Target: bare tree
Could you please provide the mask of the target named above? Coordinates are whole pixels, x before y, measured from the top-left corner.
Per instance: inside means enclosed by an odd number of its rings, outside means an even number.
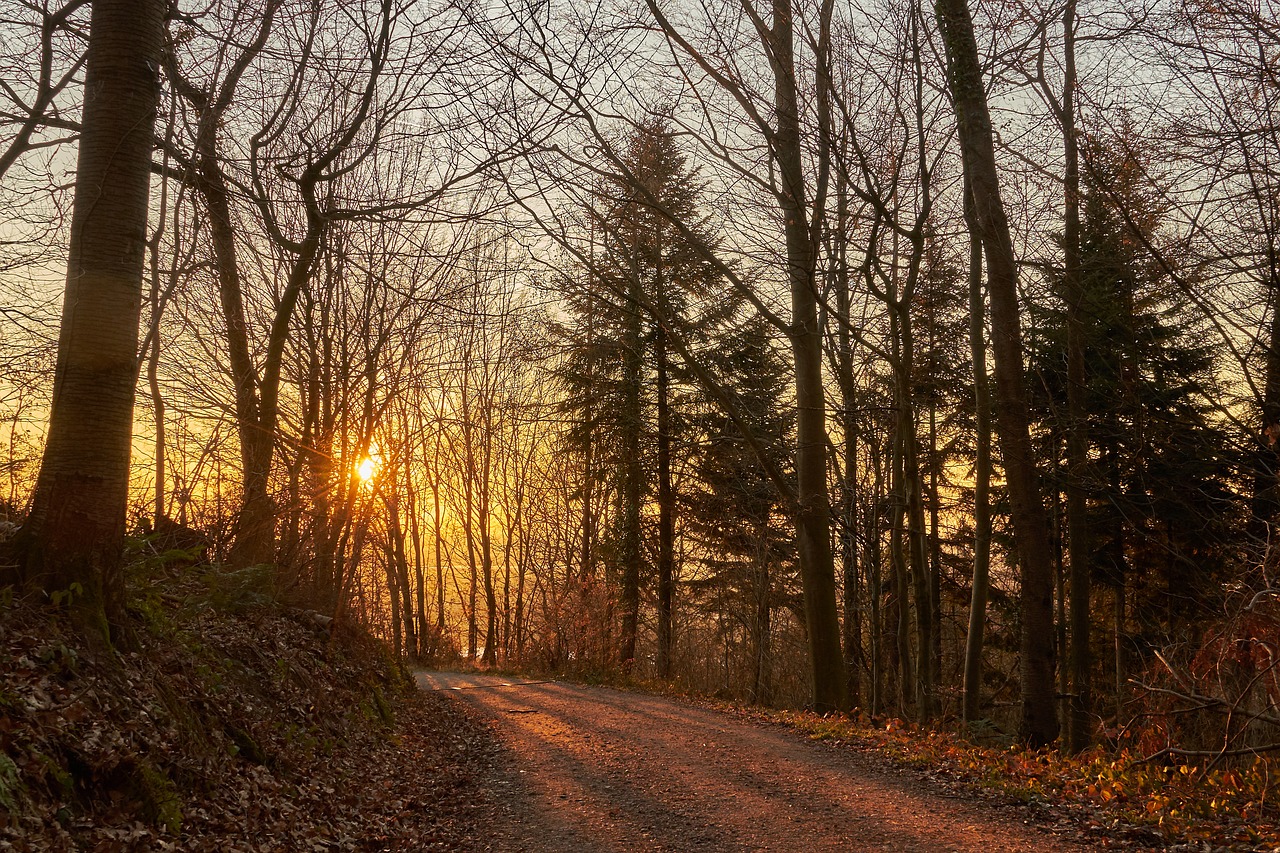
[[[1002,451],[1021,572],[1021,676],[1022,708],[1020,734],[1029,744],[1045,745],[1058,737],[1053,640],[1053,594],[1054,570],[1036,462],[1030,438],[1017,288],[1017,267],[1009,226],[1001,194],[982,66],[967,0],[937,0],[936,12],[947,55],[948,72],[965,170],[986,258],[996,382],[996,423]]]
[[[207,213],[219,289],[240,445],[243,495],[231,561],[243,565],[273,561],[275,507],[269,492],[279,419],[283,359],[299,302],[313,277],[327,238],[338,223],[398,215],[420,208],[449,182],[448,163],[440,164],[431,176],[441,182],[426,190],[427,171],[397,186],[373,180],[380,197],[368,197],[369,164],[412,143],[407,130],[411,115],[428,105],[437,41],[449,32],[429,33],[429,22],[390,2],[363,5],[355,16],[325,4],[312,4],[286,27],[278,23],[286,11],[281,0],[269,3],[261,15],[240,4],[216,10],[227,18],[222,27],[244,37],[206,44],[196,39],[175,42],[171,50],[172,76],[191,114],[188,166]],[[260,113],[246,112],[237,95],[248,79],[251,85],[277,88]],[[263,288],[270,294],[261,333],[253,321],[259,309],[250,296]],[[254,240],[245,239],[239,226],[251,223],[258,229]],[[254,282],[253,267],[278,280]],[[333,95],[317,99],[318,89]]]
[[[0,139],[0,180],[4,179],[12,166],[27,153],[37,149],[54,147],[72,140],[80,127],[76,116],[58,107],[58,99],[72,87],[76,77],[84,67],[86,57],[76,15],[89,4],[89,0],[69,0],[58,6],[28,4],[20,11],[15,7],[15,18],[0,17],[0,26],[8,30],[29,28],[35,38],[35,63],[30,52],[4,57],[5,73],[0,89],[3,99],[0,109],[0,126],[5,129]],[[33,47],[22,39],[14,39],[14,43],[24,49]],[[42,132],[52,128],[58,133],[52,138],[43,137]],[[34,13],[30,18],[21,17],[23,12]]]
[[[153,0],[141,3],[100,0],[93,5],[66,288],[49,432],[31,511],[20,540],[25,552],[20,573],[27,584],[71,605],[85,629],[105,639],[123,624],[123,580],[121,569],[127,501],[148,198],[159,77],[163,5]]]

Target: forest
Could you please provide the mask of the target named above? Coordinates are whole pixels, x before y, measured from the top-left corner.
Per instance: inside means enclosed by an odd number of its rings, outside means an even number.
[[[762,706],[966,725],[1069,752],[1125,742],[1170,759],[1250,760],[1280,746],[1280,551],[1271,541],[1280,510],[1280,9],[1272,0],[699,0],[205,0],[8,0],[0,11],[0,586],[55,607],[97,645],[127,644],[128,583],[140,552],[156,573],[208,566],[277,600],[366,628],[410,662],[666,686]]]

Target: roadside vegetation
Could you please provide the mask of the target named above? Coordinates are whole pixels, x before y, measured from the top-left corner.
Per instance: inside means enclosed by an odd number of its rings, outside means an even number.
[[[275,602],[262,570],[226,573],[170,555],[130,563],[127,631],[116,649],[94,649],[51,610],[7,595],[0,605],[0,651],[9,664],[0,668],[0,849],[23,851],[68,850],[467,850],[473,842],[473,812],[481,802],[472,773],[485,748],[484,734],[443,699],[418,692],[385,645],[357,625]]]
[[[1049,749],[1032,750],[980,724],[966,731],[950,731],[943,727],[926,728],[897,719],[873,719],[865,715],[826,717],[804,712],[782,711],[764,714],[767,719],[795,728],[813,738],[872,752],[904,765],[919,768],[938,784],[1029,806],[1039,822],[1077,825],[1099,846],[1135,845],[1192,849],[1271,850],[1280,847],[1280,808],[1277,804],[1275,768],[1265,759],[1239,765],[1210,761],[1183,763],[1149,760],[1138,736],[1126,733],[1118,742],[1067,756]]]

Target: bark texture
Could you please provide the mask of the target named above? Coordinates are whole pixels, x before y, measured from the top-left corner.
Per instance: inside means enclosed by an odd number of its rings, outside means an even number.
[[[778,198],[783,217],[792,309],[790,339],[794,361],[797,415],[796,487],[797,491],[797,541],[812,669],[814,709],[822,713],[846,708],[845,670],[837,609],[833,556],[830,541],[830,511],[827,479],[825,395],[822,372],[822,329],[818,317],[814,246],[808,229],[791,10],[787,0],[774,0],[771,39],[777,121],[773,147],[781,182]]]
[[[79,589],[71,598],[72,607],[88,628],[108,635],[107,623],[120,624],[123,613],[122,549],[125,530],[134,398],[138,369],[138,341],[153,135],[158,93],[164,3],[159,0],[97,0],[93,4],[64,301],[48,437],[29,518],[19,543],[25,552],[22,573],[27,584],[50,594]]]
[[[970,232],[970,245],[968,279],[970,316],[969,339],[974,386],[975,435],[974,492],[974,546],[970,609],[964,663],[962,717],[967,723],[981,718],[981,693],[986,617],[990,588],[990,551],[992,532],[990,489],[992,468],[991,451],[991,405],[986,361],[985,302],[982,286],[982,250],[967,181],[965,191],[965,216]]]
[[[1087,747],[1091,739],[1090,615],[1093,539],[1088,513],[1087,486],[1089,465],[1087,424],[1088,420],[1084,322],[1085,314],[1080,252],[1080,191],[1079,154],[1074,112],[1076,77],[1075,48],[1075,0],[1069,0],[1065,7],[1063,20],[1065,81],[1060,109],[1064,148],[1064,288],[1067,301],[1067,395],[1068,417],[1067,448],[1069,472],[1067,482],[1067,511],[1070,599],[1069,607],[1070,641],[1067,664],[1070,683],[1066,746],[1075,753]]]
[[[976,223],[980,231],[987,267],[996,390],[994,402],[996,429],[1001,445],[1021,576],[1021,738],[1031,745],[1040,746],[1056,740],[1059,728],[1055,704],[1053,618],[1054,564],[1049,542],[1047,520],[1030,436],[1028,403],[1024,384],[1016,267],[1010,230],[999,187],[992,128],[972,19],[966,0],[937,0],[936,12],[947,56],[949,79],[965,171],[971,189]]]

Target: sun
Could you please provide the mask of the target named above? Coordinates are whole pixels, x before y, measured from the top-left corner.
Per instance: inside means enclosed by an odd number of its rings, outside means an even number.
[[[373,480],[378,471],[378,463],[372,458],[365,458],[359,465],[357,469],[357,474],[362,482],[367,483]]]

